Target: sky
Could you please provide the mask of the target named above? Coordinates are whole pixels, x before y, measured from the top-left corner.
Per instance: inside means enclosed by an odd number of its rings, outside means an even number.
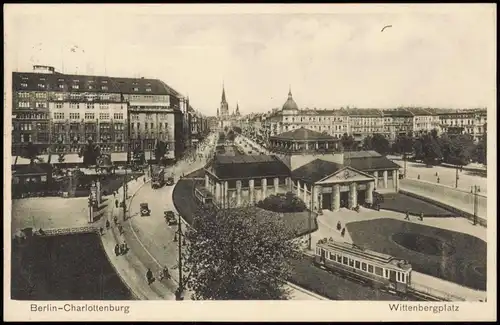
[[[496,14],[494,5],[269,5],[57,5],[4,5],[6,71],[31,71],[33,64],[52,65],[60,72],[112,76],[158,78],[190,98],[191,105],[203,114],[214,115],[220,104],[223,83],[231,112],[238,102],[242,114],[262,112],[284,105],[290,87],[299,108],[338,108],[345,106],[364,108],[390,108],[400,106],[444,107],[457,108],[492,107],[496,92]],[[70,51],[76,44],[78,51]]]

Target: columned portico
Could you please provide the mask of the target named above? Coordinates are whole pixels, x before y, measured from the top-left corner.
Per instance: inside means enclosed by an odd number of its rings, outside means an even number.
[[[375,188],[375,182],[369,182],[367,185],[367,190],[366,195],[365,202],[369,204],[373,204],[374,203],[373,198],[373,192]]]
[[[208,189],[209,189],[210,180],[208,175],[206,173],[205,178],[205,188]]]
[[[334,184],[332,187],[332,211],[338,211],[340,208],[340,185],[338,184]]]
[[[253,179],[250,179],[249,182],[249,203],[252,204],[254,203],[255,196],[254,189],[254,184],[255,184]]]
[[[392,174],[393,176],[393,188],[397,191],[398,191],[399,183],[399,177],[398,173],[399,174],[398,170],[393,170]]]
[[[279,192],[279,178],[274,178],[274,194],[278,194]]]
[[[374,184],[376,190],[378,187],[379,174],[378,171],[374,171],[373,174],[375,178],[375,182]]]
[[[383,186],[386,190],[388,187],[388,172],[389,171],[385,170],[383,172]]]
[[[357,184],[355,183],[351,183],[349,186],[349,193],[348,204],[348,208],[351,209],[355,208],[357,205]]]
[[[237,205],[240,206],[242,202],[241,194],[242,186],[242,182],[241,180],[237,180],[236,183],[236,195]]]
[[[263,178],[261,181],[262,187],[262,196],[263,198],[267,197],[267,178]]]

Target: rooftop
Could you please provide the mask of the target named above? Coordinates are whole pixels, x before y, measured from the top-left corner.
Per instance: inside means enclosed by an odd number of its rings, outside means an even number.
[[[180,94],[162,81],[157,79],[135,78],[127,78],[104,76],[78,75],[55,73],[13,72],[12,76],[13,80],[13,91],[27,91],[84,92],[119,93],[132,94],[155,95],[170,95],[178,97]]]
[[[285,140],[306,141],[330,140],[337,140],[333,136],[325,134],[316,131],[310,130],[303,127],[292,131],[288,131],[275,136],[271,137],[271,139],[276,140]]]
[[[290,175],[290,170],[284,163],[275,156],[261,155],[252,155],[232,156],[216,155],[210,166],[216,176],[220,179],[245,179],[269,177],[288,176]]]
[[[344,167],[339,164],[333,162],[317,159],[292,171],[292,177],[295,179],[299,179],[304,181],[308,183],[314,183],[319,181],[329,175],[333,174]]]

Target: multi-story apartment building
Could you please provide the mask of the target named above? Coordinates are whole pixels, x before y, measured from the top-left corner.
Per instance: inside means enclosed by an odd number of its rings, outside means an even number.
[[[472,136],[475,141],[479,141],[484,135],[486,129],[487,117],[487,109],[464,110],[459,110],[443,112],[438,113],[440,127],[443,132],[454,134],[468,134]]]
[[[376,109],[345,109],[340,111],[347,117],[348,129],[347,133],[352,135],[356,141],[361,141],[368,136],[377,133],[385,135],[388,135],[384,128],[384,120],[383,111]]]
[[[486,121],[486,110],[466,111],[462,113],[452,112],[445,115],[441,109],[420,108],[416,107],[389,109],[363,109],[343,108],[334,110],[316,109],[300,109],[294,100],[290,91],[287,100],[281,109],[275,109],[258,117],[261,127],[261,132],[265,138],[285,132],[294,130],[303,127],[319,132],[323,132],[338,138],[347,133],[353,136],[357,141],[361,141],[367,136],[376,133],[383,135],[393,142],[398,135],[417,135],[434,130],[448,132],[458,126],[463,129],[464,133],[472,134],[477,140],[482,134],[483,126]],[[255,116],[250,118],[252,126],[258,120]]]
[[[68,155],[69,161],[90,138],[99,145],[102,152],[109,153],[117,159],[126,161],[128,148],[134,149],[139,145],[152,158],[155,143],[159,140],[165,143],[167,148],[166,158],[175,159],[181,155],[185,147],[185,124],[182,107],[186,102],[180,94],[160,80],[139,78],[116,78],[104,76],[69,75],[56,72],[53,67],[35,66],[33,72],[13,72],[13,155],[19,155],[26,143],[31,142],[38,148],[40,153],[58,153]]]

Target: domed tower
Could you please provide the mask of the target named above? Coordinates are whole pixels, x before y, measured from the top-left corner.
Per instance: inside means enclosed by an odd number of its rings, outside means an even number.
[[[291,91],[291,87],[290,87],[287,100],[284,104],[282,108],[282,110],[283,114],[292,115],[297,114],[299,110],[298,106],[294,100],[293,99]]]

